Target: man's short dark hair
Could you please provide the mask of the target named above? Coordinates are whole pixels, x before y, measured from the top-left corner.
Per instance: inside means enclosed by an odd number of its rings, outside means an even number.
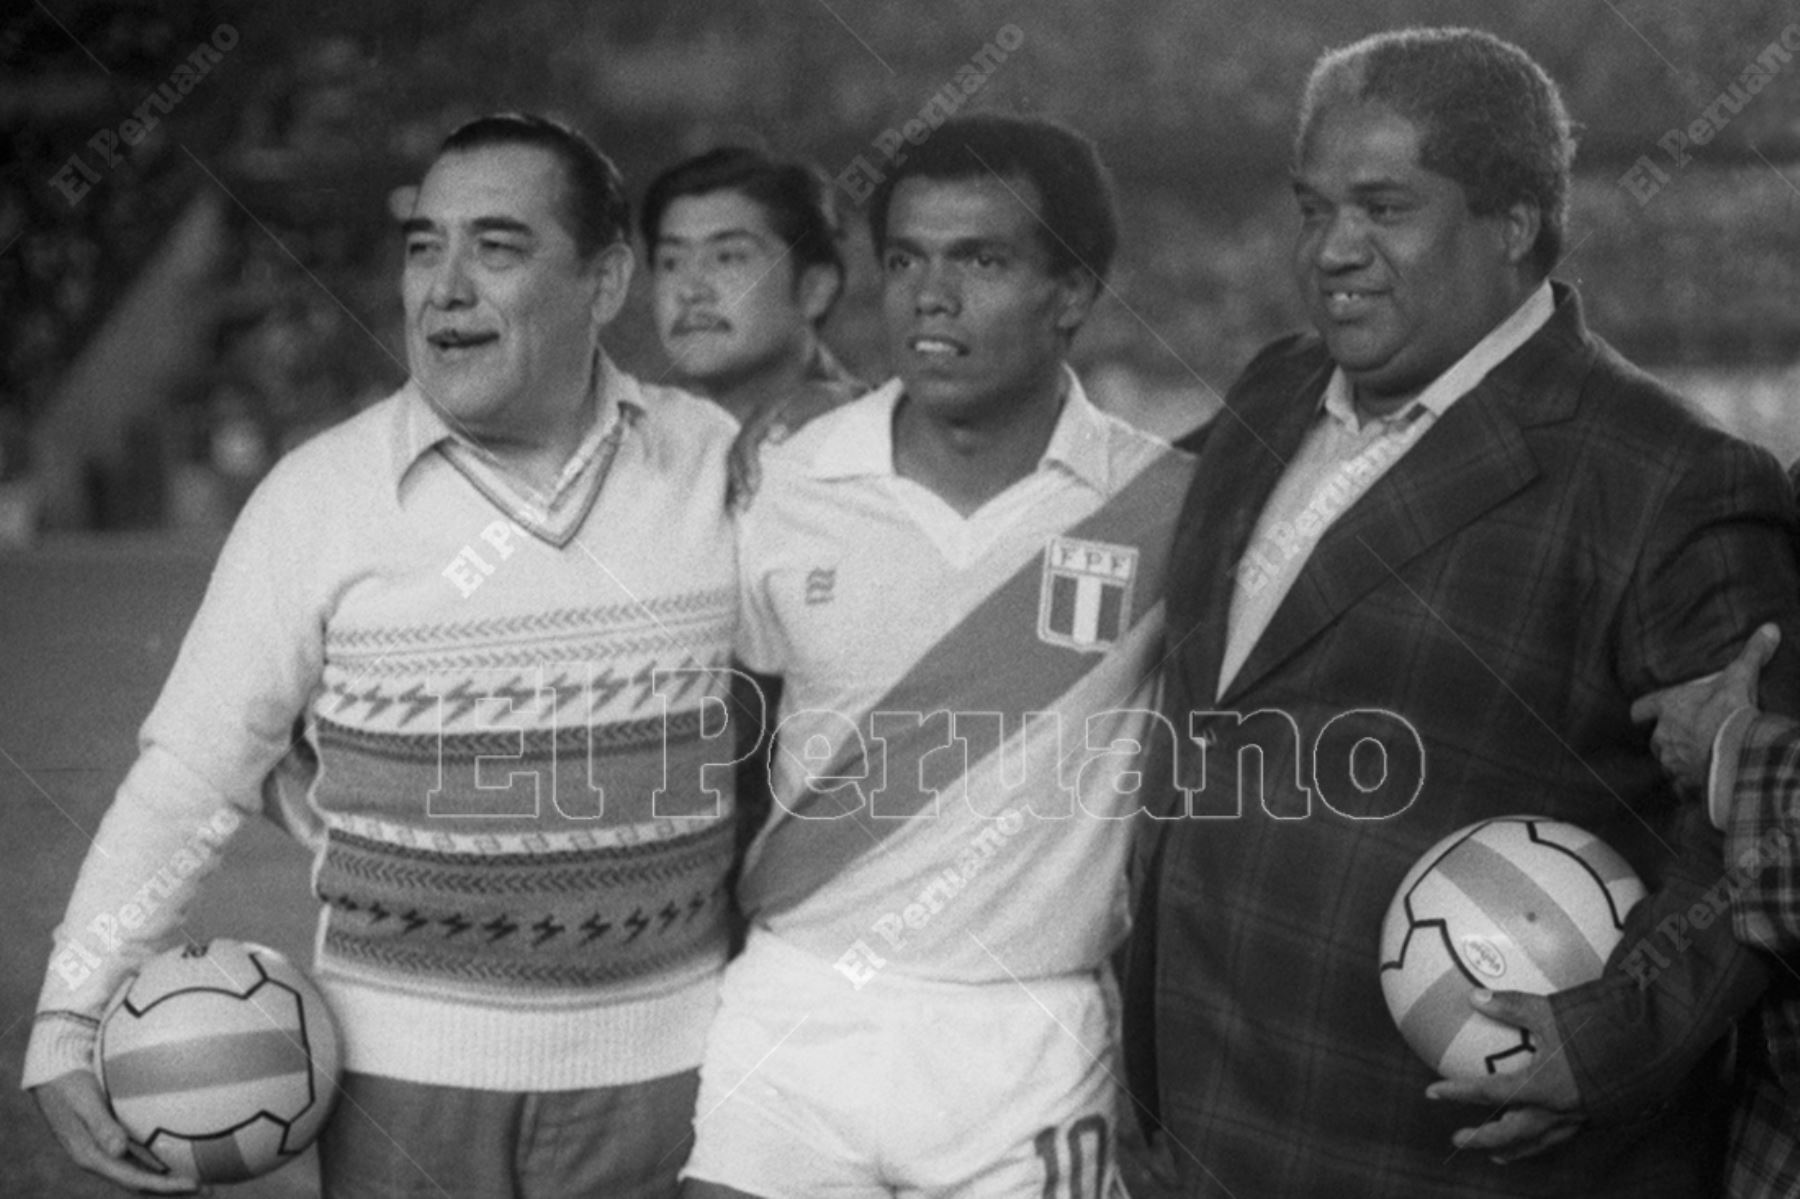
[[[796,265],[795,275],[816,264],[831,267],[843,280],[845,269],[840,246],[841,229],[829,180],[817,169],[797,161],[776,159],[754,148],[730,146],[717,148],[675,164],[654,179],[646,191],[640,213],[640,231],[647,246],[653,251],[666,209],[678,198],[727,191],[739,193],[759,205],[774,232],[789,248]]]
[[[1026,179],[1035,187],[1040,203],[1041,237],[1056,275],[1085,270],[1103,281],[1117,247],[1118,225],[1110,179],[1091,140],[1070,128],[1045,119],[992,114],[979,114],[948,120],[917,146],[908,146],[876,186],[870,201],[870,230],[878,256],[885,251],[887,218],[894,190],[906,179],[960,180],[973,178]]]
[[[629,236],[630,205],[620,173],[612,161],[579,132],[560,122],[535,114],[510,112],[480,116],[454,129],[440,145],[439,156],[498,146],[521,145],[547,150],[561,165],[566,185],[564,220],[583,261]]]
[[[1570,174],[1575,145],[1569,118],[1557,85],[1523,49],[1485,32],[1466,28],[1414,29],[1385,32],[1324,54],[1315,65],[1305,89],[1294,147],[1295,165],[1299,165],[1316,122],[1327,108],[1347,102],[1381,103],[1416,126],[1421,134],[1420,165],[1461,185],[1474,215],[1493,216],[1524,200],[1537,206],[1542,224],[1530,261],[1543,274],[1548,274],[1561,254],[1565,238]]]

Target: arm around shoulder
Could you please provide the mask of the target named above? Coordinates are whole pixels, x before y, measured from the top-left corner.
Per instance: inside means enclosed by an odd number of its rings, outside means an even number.
[[[1674,1091],[1767,986],[1767,965],[1732,936],[1721,843],[1700,802],[1688,802],[1676,812],[1670,838],[1675,853],[1654,890],[1628,917],[1625,938],[1599,981],[1550,997],[1586,1110],[1598,1122],[1627,1120],[1651,1110]],[[1668,686],[1725,664],[1760,623],[1776,619],[1792,633],[1800,621],[1800,573],[1794,558],[1794,501],[1780,470],[1768,455],[1733,439],[1711,435],[1686,458],[1663,503],[1634,570],[1617,634],[1619,680],[1629,695]],[[1777,688],[1800,685],[1800,660],[1789,654],[1770,663]]]

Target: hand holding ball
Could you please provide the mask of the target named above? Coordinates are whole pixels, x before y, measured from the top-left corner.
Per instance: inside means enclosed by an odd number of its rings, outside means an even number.
[[[118,1120],[133,1138],[176,1174],[208,1182],[238,1181],[271,1171],[306,1149],[322,1127],[335,1097],[340,1058],[338,1034],[323,999],[305,975],[272,949],[222,938],[204,945],[180,947],[153,958],[112,998],[102,1023],[98,1048],[100,1078]]]
[[[1429,849],[1404,877],[1386,914],[1381,934],[1380,979],[1388,1007],[1404,1039],[1427,1064],[1447,1078],[1476,1078],[1524,1068],[1535,1052],[1528,1033],[1482,1015],[1471,1007],[1469,995],[1478,988],[1548,994],[1595,980],[1622,934],[1625,915],[1647,892],[1627,862],[1611,848],[1574,824],[1516,815],[1479,822],[1450,835]]]

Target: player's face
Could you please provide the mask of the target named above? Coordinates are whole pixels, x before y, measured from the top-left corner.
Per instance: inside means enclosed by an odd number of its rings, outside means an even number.
[[[779,366],[806,351],[811,314],[804,307],[790,247],[775,233],[761,204],[734,190],[677,197],[664,210],[651,254],[654,305],[658,333],[674,367],[687,379],[709,390],[727,387]]]
[[[1461,185],[1419,165],[1420,132],[1413,123],[1380,104],[1349,103],[1335,106],[1322,113],[1306,144],[1294,184],[1301,217],[1294,268],[1301,295],[1332,356],[1354,384],[1360,401],[1378,410],[1405,402],[1442,373],[1511,312],[1523,297],[1518,288],[1517,254],[1509,251],[1508,214],[1480,218],[1472,213]]]
[[[962,179],[905,178],[895,189],[888,213],[883,261],[884,309],[891,361],[903,381],[908,402],[968,419],[1057,395],[1067,343],[1091,304],[1093,286],[1077,275],[1052,273],[1036,187],[1024,179],[987,176]]]
[[[446,154],[433,165],[422,183],[412,216],[407,220],[403,290],[409,361],[416,382],[434,404],[469,435],[512,434],[584,392],[594,360],[609,270],[617,267],[610,250],[582,263],[562,215],[565,183],[561,166],[550,152],[536,147],[502,145]]]

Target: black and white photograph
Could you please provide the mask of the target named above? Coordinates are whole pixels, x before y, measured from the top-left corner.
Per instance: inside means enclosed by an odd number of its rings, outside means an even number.
[[[20,0],[0,24],[0,1044],[0,1197],[195,1194],[277,1199],[1800,1199],[1800,7],[1766,0],[1037,0],[442,0]]]

